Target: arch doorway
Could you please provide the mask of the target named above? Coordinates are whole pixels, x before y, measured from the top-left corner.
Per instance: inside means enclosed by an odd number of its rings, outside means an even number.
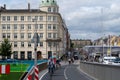
[[[41,51],[37,51],[37,58],[38,60],[42,59],[42,52]]]

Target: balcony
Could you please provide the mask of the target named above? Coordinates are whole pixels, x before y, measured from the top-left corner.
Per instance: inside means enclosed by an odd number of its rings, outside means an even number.
[[[61,42],[61,38],[48,38],[47,37],[46,42]]]

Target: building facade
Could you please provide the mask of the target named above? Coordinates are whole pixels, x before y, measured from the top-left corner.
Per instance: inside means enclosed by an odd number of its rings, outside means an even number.
[[[74,48],[78,48],[79,49],[84,47],[85,46],[92,45],[92,41],[90,40],[85,40],[79,39],[81,40],[75,39],[77,40],[72,40],[73,46]]]
[[[120,36],[113,35],[109,35],[107,36],[103,37],[105,38],[102,37],[98,39],[93,41],[94,46],[95,45],[99,45],[110,46],[120,46]]]
[[[11,56],[11,58],[18,59],[34,59],[34,43],[31,43],[31,39],[32,39],[35,32],[37,32],[40,38],[40,41],[37,46],[37,52],[38,50],[41,54],[43,58],[49,58],[47,57],[51,55],[59,57],[66,52],[66,48],[69,48],[69,45],[67,45],[70,39],[70,36],[67,27],[64,22],[60,13],[59,12],[59,6],[58,6],[56,1],[54,0],[42,0],[41,5],[39,9],[31,9],[30,6],[29,2],[28,4],[28,9],[6,9],[6,5],[3,6],[5,7],[1,7],[0,14],[0,42],[1,42],[5,39],[3,38],[8,38],[12,44],[12,51],[14,52]]]

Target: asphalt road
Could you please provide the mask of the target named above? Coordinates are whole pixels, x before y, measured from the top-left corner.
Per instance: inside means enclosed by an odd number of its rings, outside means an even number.
[[[49,74],[50,73],[46,73],[46,75],[40,80],[95,80],[89,77],[83,73],[78,69],[79,65],[80,64],[74,64],[76,63],[72,64],[69,65],[68,63],[64,63],[64,65],[62,67],[55,71],[53,75],[52,76],[51,78]]]

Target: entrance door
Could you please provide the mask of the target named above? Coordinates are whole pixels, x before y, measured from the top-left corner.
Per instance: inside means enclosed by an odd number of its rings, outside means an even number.
[[[51,56],[52,58],[52,51],[48,51],[48,60]]]
[[[32,58],[32,53],[33,52],[29,51],[28,50],[27,55],[28,60],[31,60]]]
[[[14,59],[18,59],[18,52],[16,51],[14,51]]]
[[[21,53],[21,60],[24,60],[25,58],[25,52],[23,50]]]

